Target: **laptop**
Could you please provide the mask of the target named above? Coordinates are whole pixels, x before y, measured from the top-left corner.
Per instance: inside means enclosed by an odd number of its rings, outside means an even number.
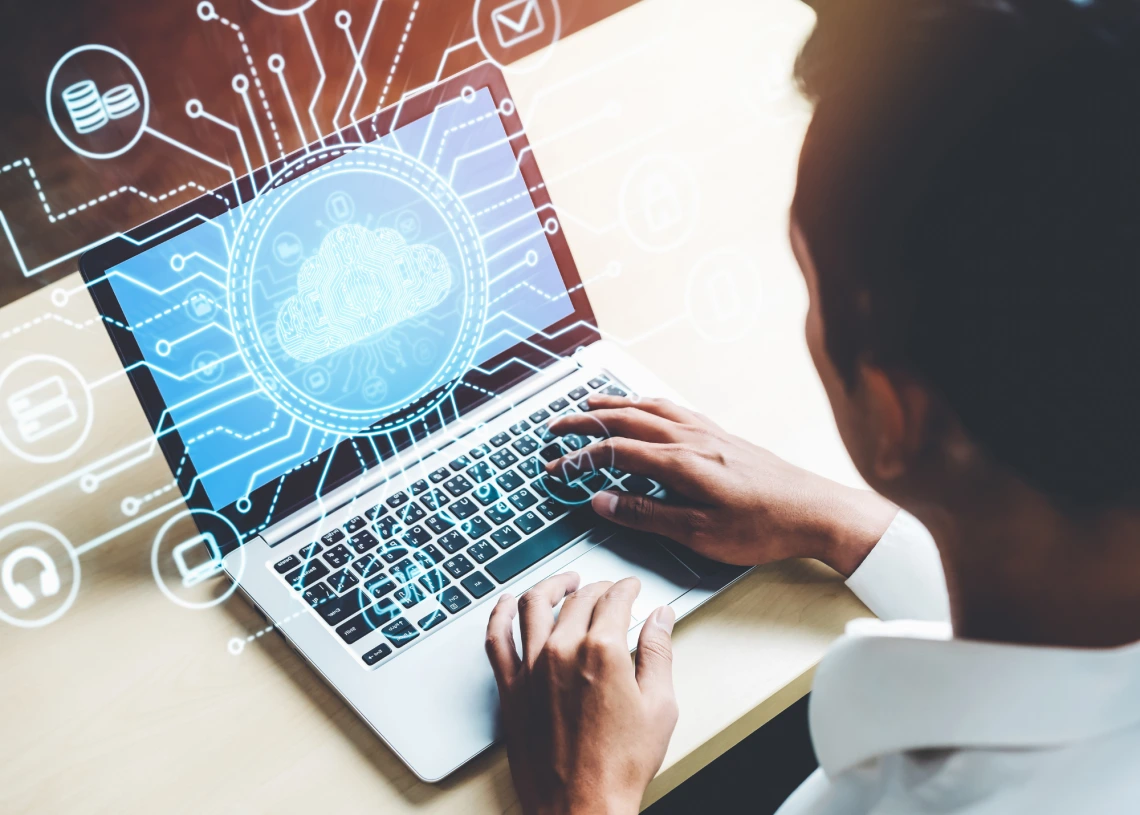
[[[670,542],[629,532],[601,521],[589,508],[589,496],[604,488],[665,497],[660,484],[589,457],[588,444],[608,431],[558,438],[547,427],[556,415],[588,411],[591,394],[681,397],[600,332],[557,214],[501,71],[484,63],[238,179],[84,255],[80,268],[146,415],[198,532],[173,550],[185,586],[228,580],[226,591],[239,591],[422,781],[438,782],[497,741],[497,692],[483,649],[486,620],[500,592],[520,594],[547,576],[573,569],[585,583],[638,576],[643,586],[628,629],[631,650],[646,615],[666,603],[682,618],[747,571],[712,563]],[[545,464],[568,462],[551,476]]]

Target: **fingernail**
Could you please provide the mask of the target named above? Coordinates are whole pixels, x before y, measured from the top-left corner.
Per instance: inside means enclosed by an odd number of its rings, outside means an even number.
[[[657,609],[655,613],[655,622],[668,633],[672,633],[676,619],[676,615],[673,609],[669,606],[664,606]]]
[[[604,517],[613,517],[616,515],[619,498],[616,493],[605,491],[596,494],[592,500],[593,507],[598,514]]]

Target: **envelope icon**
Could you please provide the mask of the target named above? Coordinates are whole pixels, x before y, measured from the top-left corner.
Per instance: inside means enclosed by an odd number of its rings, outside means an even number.
[[[491,17],[499,43],[504,48],[510,48],[544,33],[546,26],[538,0],[513,0],[495,8],[491,13]]]

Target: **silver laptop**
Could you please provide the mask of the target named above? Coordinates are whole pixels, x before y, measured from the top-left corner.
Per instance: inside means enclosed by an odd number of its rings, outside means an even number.
[[[549,575],[573,569],[585,583],[636,576],[643,582],[628,634],[632,650],[642,621],[658,605],[669,604],[683,617],[746,571],[712,563],[666,541],[637,535],[600,521],[588,507],[591,495],[607,488],[665,497],[659,484],[584,455],[584,447],[608,432],[558,438],[547,428],[553,417],[588,410],[591,394],[680,397],[600,333],[548,192],[501,72],[486,64],[404,99],[397,107],[331,135],[87,254],[80,267],[192,515],[207,559],[216,565],[419,778],[431,782],[445,777],[497,741],[497,692],[482,648],[488,614],[500,592],[519,594]],[[195,583],[209,579],[209,562],[194,568]],[[545,472],[552,461],[569,461],[558,473]]]

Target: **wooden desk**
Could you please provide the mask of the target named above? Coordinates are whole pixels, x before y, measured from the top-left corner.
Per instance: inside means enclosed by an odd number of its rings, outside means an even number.
[[[64,465],[30,465],[1,453],[0,526],[32,519],[52,524],[85,551],[78,600],[62,619],[43,629],[21,630],[0,624],[0,809],[6,812],[413,812],[505,812],[517,809],[502,749],[491,751],[439,786],[420,784],[278,638],[267,634],[233,657],[225,644],[262,628],[261,619],[240,599],[208,612],[189,612],[163,598],[150,575],[150,544],[170,509],[93,547],[108,531],[143,518],[166,498],[152,499],[133,520],[123,517],[119,502],[170,482],[161,456],[151,455],[85,494],[73,478],[43,497],[14,506],[27,491],[147,436],[146,423],[82,289],[60,308],[46,290],[0,311],[0,342],[0,367],[32,351],[66,357],[94,383],[95,432],[73,460]],[[849,482],[856,479],[838,438],[801,338],[806,295],[786,239],[786,214],[805,114],[771,77],[786,74],[796,47],[811,24],[811,14],[793,0],[647,0],[561,43],[543,68],[509,79],[603,327],[702,408],[731,428],[797,462]],[[663,768],[645,799],[653,802],[805,693],[817,660],[850,618],[867,613],[829,569],[797,561],[758,570],[676,628],[676,681],[682,715]],[[690,167],[700,189],[700,214],[692,239],[674,251],[652,255],[638,248],[621,225],[619,202],[623,177],[643,155],[672,154]],[[735,247],[755,259],[764,293],[749,336],[727,344],[708,343],[686,314],[689,272],[703,255]],[[74,275],[59,286],[75,289]]]

